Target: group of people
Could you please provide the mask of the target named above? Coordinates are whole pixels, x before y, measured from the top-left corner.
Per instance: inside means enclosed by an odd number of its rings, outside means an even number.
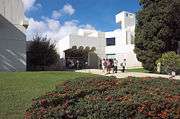
[[[113,73],[117,73],[118,69],[118,64],[119,64],[117,59],[116,58],[114,59],[103,59],[102,62],[102,67],[103,73],[107,72],[105,73],[110,74],[112,72]],[[122,70],[122,72],[125,72],[126,64],[126,60],[125,58],[121,64]]]
[[[66,64],[67,67],[71,69],[79,69],[80,67],[80,61],[79,60],[71,59],[67,59]]]

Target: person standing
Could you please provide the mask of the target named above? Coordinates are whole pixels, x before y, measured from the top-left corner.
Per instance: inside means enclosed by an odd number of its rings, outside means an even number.
[[[126,67],[126,59],[124,59],[122,63],[122,71],[124,74]]]
[[[76,62],[76,66],[77,70],[79,70],[79,66],[80,64],[78,59]]]
[[[113,62],[114,62],[113,73],[117,73],[118,61],[117,62],[116,57]]]

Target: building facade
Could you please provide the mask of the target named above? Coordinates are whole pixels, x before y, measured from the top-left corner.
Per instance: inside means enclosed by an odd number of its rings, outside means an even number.
[[[125,59],[127,60],[127,67],[131,68],[136,67],[141,67],[141,63],[137,60],[136,55],[134,52],[135,44],[134,46],[135,32],[135,28],[136,18],[135,14],[124,11],[116,15],[116,23],[119,24],[120,27],[121,25],[121,29],[117,29],[113,31],[105,33],[106,45],[105,50],[106,58],[111,59],[116,58],[118,61],[120,63]],[[119,67],[120,65],[119,63]]]
[[[61,58],[65,58],[64,55],[64,51],[70,48],[72,48],[72,46],[95,47],[96,49],[96,53],[100,59],[112,59],[116,58],[117,59],[119,63],[119,68],[124,59],[128,60],[127,61],[127,67],[131,68],[136,67],[141,67],[141,63],[137,60],[136,55],[134,52],[134,48],[135,26],[136,18],[135,20],[135,15],[132,13],[126,12],[124,11],[116,15],[116,23],[122,28],[109,32],[100,32],[93,30],[88,30],[80,29],[77,33],[71,34],[58,42],[57,44],[57,48]]]
[[[65,58],[65,54],[64,51],[68,49],[74,47],[72,46],[77,46],[77,48],[81,46],[86,47],[91,47],[89,48],[95,47],[96,49],[95,53],[100,57],[105,57],[105,33],[101,32],[98,32],[94,30],[88,30],[80,29],[77,33],[71,34],[68,36],[67,36],[58,42],[57,46],[58,46],[57,48],[61,58]]]
[[[26,38],[25,33],[24,33],[28,25],[27,21],[25,21],[24,10],[22,0],[0,0],[0,71],[26,71]]]

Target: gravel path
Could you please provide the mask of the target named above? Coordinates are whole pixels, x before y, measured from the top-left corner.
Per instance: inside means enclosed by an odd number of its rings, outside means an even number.
[[[116,76],[118,78],[125,78],[129,76],[136,77],[153,77],[157,78],[160,77],[164,78],[168,78],[171,76],[167,75],[155,74],[149,73],[145,73],[131,72],[124,72],[126,73],[119,72],[116,74],[106,74],[101,71],[103,70],[95,69],[86,69],[82,70],[78,70],[75,72],[89,73],[101,75],[112,76]],[[180,75],[179,75],[174,78],[175,79],[176,79],[180,80]]]

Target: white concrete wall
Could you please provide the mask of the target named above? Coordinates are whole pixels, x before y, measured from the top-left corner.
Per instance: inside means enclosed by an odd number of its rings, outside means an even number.
[[[19,29],[10,23],[3,17],[0,14],[0,71],[26,71],[26,37],[24,33],[19,30]]]
[[[64,38],[57,42],[59,43],[56,44],[57,52],[59,53],[60,57],[61,58],[65,58],[65,54],[64,51],[70,48],[71,48],[70,43],[70,36],[67,36]]]
[[[96,32],[98,33],[88,34],[90,35],[85,34],[84,36],[76,35],[74,34],[70,35],[70,46],[73,47],[71,46],[76,46],[78,47],[83,46],[84,48],[88,46],[88,47],[92,48],[93,47],[97,48],[96,49],[95,53],[101,58],[104,58],[105,56],[105,34],[100,32]],[[94,35],[96,34],[97,36]]]
[[[23,26],[24,16],[24,12],[22,0],[0,0],[0,71],[26,71],[26,37],[24,33],[25,31],[25,27]]]
[[[25,32],[25,27],[23,25],[24,20],[25,22],[24,9],[23,5],[22,0],[0,0],[0,14],[3,16],[10,22],[23,32]]]
[[[118,22],[119,26],[120,24],[122,29],[126,29],[128,27],[135,26],[136,18],[135,14],[124,11],[116,15],[116,22],[117,24]]]
[[[77,46],[77,48],[81,46],[85,47],[84,48],[88,46],[89,47],[91,48],[94,47],[96,48],[96,51],[95,51],[100,58],[104,58],[105,56],[105,34],[100,32],[97,32],[93,30],[84,30],[80,29],[77,33],[72,34],[62,39],[56,44],[58,52],[59,53],[61,58],[64,58],[65,56],[64,51],[68,49],[74,47],[72,46]]]
[[[116,44],[113,46],[106,46],[105,51],[106,55],[110,54],[114,54],[116,55],[111,57],[113,58],[116,58],[118,60],[119,64],[119,68],[121,67],[120,65],[123,61],[123,59],[126,59],[127,61],[127,67],[129,68],[136,67],[140,67],[143,65],[137,60],[136,55],[134,52],[134,47],[135,47],[133,43],[135,35],[135,15],[131,13],[127,12],[122,12],[117,15],[116,16],[116,22],[120,24],[121,25],[121,29],[118,29],[114,31],[110,32],[106,32],[105,38],[111,38],[115,37],[116,41]]]
[[[122,45],[123,43],[122,41],[122,44],[117,44],[114,46],[107,46],[105,50],[106,55],[111,54],[115,54],[115,57],[112,58],[116,58],[118,61],[119,63],[119,67],[121,62],[122,64],[123,59],[127,59],[127,67],[140,67],[142,66],[140,62],[138,61],[137,60],[136,55],[133,50],[134,50],[134,45]],[[123,40],[123,39],[116,37],[116,43],[119,41]]]

